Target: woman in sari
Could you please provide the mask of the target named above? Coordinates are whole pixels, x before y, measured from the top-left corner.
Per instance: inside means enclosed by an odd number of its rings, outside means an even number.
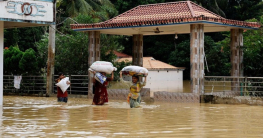
[[[114,74],[112,71],[111,76],[111,77],[106,79],[106,81],[102,84],[99,82],[93,77],[93,85],[95,86],[95,90],[93,100],[92,105],[102,105],[106,102],[108,102],[108,97],[107,90],[108,82],[113,80],[114,78]],[[106,76],[106,73],[102,72],[100,73],[105,76]],[[94,73],[95,75],[95,72]]]
[[[146,85],[146,79],[147,81],[146,76],[143,83],[139,82],[139,76],[135,75],[133,75],[132,78],[132,84],[130,86],[130,93],[128,94],[127,101],[129,102],[130,106],[130,108],[136,108],[140,107],[141,99],[140,90],[141,92],[142,87]],[[122,72],[120,72],[120,80],[123,81],[124,81],[122,77]]]

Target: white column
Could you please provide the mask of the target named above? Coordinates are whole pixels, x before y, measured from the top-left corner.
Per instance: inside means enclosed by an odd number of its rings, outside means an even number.
[[[4,47],[4,22],[2,21],[0,21],[0,106],[4,105],[3,104],[3,70],[4,62],[3,57],[4,57],[3,53]]]

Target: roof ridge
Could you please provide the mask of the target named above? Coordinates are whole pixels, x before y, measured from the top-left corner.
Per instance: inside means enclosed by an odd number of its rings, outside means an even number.
[[[188,7],[192,15],[192,17],[195,17],[195,14],[192,6],[191,1],[187,1]]]
[[[198,6],[197,7],[202,9],[216,16],[217,16],[222,18],[224,18],[219,15],[214,13],[209,10],[208,10],[205,8],[190,0],[186,0],[188,1],[178,1],[174,2],[160,3],[151,4],[143,5],[139,5],[131,9],[120,14],[119,15],[112,18],[103,22],[99,22],[102,23],[106,23],[113,20],[114,19],[118,18],[116,17],[122,17],[120,16],[127,14],[125,13],[129,13],[129,11],[132,11],[137,8],[142,7],[150,6],[161,5],[173,4],[180,3],[186,3],[188,4],[188,8],[189,8],[193,17],[196,17],[194,12],[195,12],[192,7],[192,5]]]
[[[168,4],[181,3],[185,3],[189,0],[185,1],[180,1],[172,2],[160,3],[150,4],[142,5],[138,5],[141,7],[148,6],[152,6],[153,5],[154,6],[155,5]]]

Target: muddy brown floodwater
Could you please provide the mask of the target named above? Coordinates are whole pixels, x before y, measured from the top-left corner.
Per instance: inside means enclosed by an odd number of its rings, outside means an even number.
[[[4,96],[4,105],[0,111],[0,137],[43,137],[47,138],[54,137],[84,137],[88,138],[119,137],[172,137],[185,138],[189,137],[198,138],[221,137],[249,137],[253,138],[258,137],[263,137],[263,106],[236,105],[216,104],[207,104],[167,103],[162,102],[148,103],[142,103],[142,108],[130,109],[128,104],[124,101],[118,100],[110,100],[108,105],[100,106],[91,106],[91,99],[77,98],[70,98],[68,104],[57,103],[55,97],[43,98],[45,97],[36,97]]]

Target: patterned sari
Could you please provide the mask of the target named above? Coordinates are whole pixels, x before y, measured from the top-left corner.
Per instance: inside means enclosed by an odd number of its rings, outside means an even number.
[[[112,80],[111,78],[107,78],[105,82],[102,84],[96,80],[96,83],[94,84],[95,86],[95,93],[93,99],[93,103],[96,105],[102,105],[106,102],[108,102],[108,95],[107,90],[108,82]]]

